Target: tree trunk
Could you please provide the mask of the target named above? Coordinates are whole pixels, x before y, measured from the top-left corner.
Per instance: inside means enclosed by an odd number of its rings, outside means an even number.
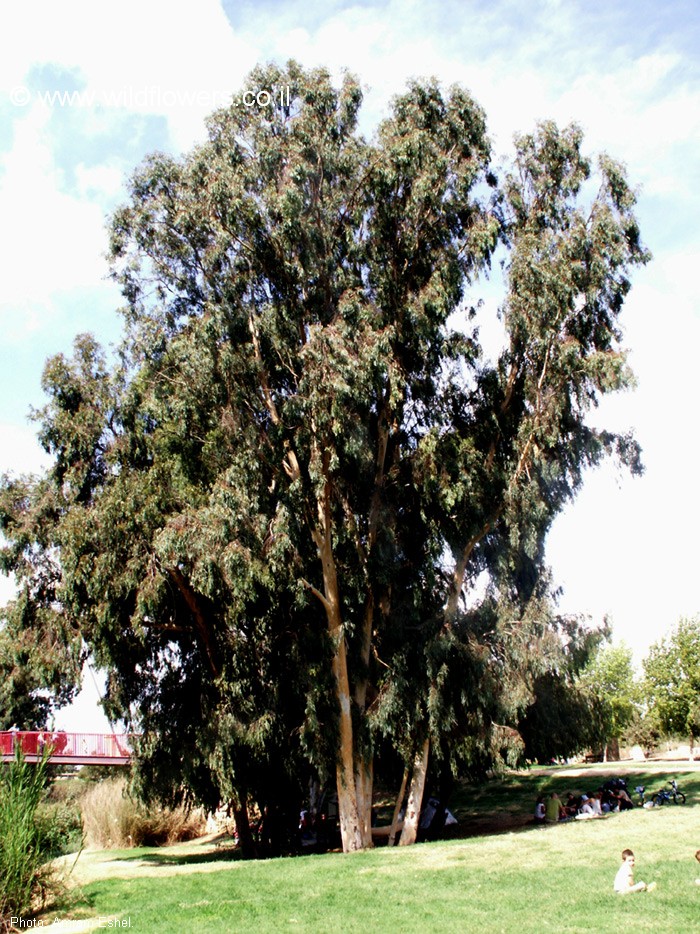
[[[429,739],[425,739],[421,751],[416,754],[413,767],[413,773],[403,828],[399,842],[399,846],[410,845],[416,841],[427,772],[429,753]]]
[[[395,805],[392,820],[390,832],[388,840],[388,846],[393,846],[396,834],[397,827],[399,819],[399,815],[405,794],[409,772],[409,768],[407,765],[403,774],[402,781]]]
[[[332,522],[330,504],[330,483],[325,483],[323,498],[318,502],[319,526],[313,534],[323,569],[324,593],[316,593],[325,607],[329,633],[335,646],[332,665],[339,716],[339,746],[336,768],[339,820],[343,851],[348,852],[371,847],[372,764],[359,756],[356,747],[352,716],[352,700],[344,628],[342,622],[340,593],[332,544]],[[366,693],[360,688],[362,697]]]
[[[371,843],[370,818],[364,811],[366,804],[364,795],[358,800],[357,776],[362,770],[364,763],[356,763],[352,718],[350,689],[347,668],[347,658],[344,638],[341,634],[333,663],[333,668],[339,712],[340,744],[339,757],[336,769],[339,817],[343,851],[348,852],[366,848]]]
[[[257,854],[249,822],[247,809],[245,805],[238,807],[234,802],[232,807],[235,825],[238,838],[238,844],[240,848],[244,859],[254,859]]]
[[[367,777],[359,790],[355,782],[346,780],[347,769],[343,767],[343,763],[339,763],[336,770],[339,820],[343,852],[350,852],[368,848],[372,846],[371,830],[371,793],[372,783],[371,776]],[[371,765],[363,762],[358,764],[358,769],[364,769],[366,765],[371,771]]]
[[[357,796],[357,803],[364,843],[365,848],[373,846],[371,831],[373,787],[373,762],[372,757],[367,761],[356,756],[355,765],[355,781]]]

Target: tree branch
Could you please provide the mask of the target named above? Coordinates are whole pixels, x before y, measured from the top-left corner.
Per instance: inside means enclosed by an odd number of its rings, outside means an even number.
[[[327,612],[330,610],[330,604],[325,595],[304,578],[301,578],[302,585],[312,593],[322,604]]]
[[[221,664],[218,651],[212,639],[210,629],[201,608],[199,599],[196,593],[177,566],[166,569],[184,600],[194,619],[196,626],[196,630],[203,644],[212,674],[217,678],[221,675]]]

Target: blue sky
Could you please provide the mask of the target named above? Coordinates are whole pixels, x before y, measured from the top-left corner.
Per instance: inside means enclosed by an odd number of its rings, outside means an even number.
[[[696,489],[698,455],[696,357],[700,339],[700,304],[694,279],[700,252],[700,10],[696,2],[569,3],[557,0],[429,3],[419,0],[332,2],[202,0],[198,2],[65,0],[61,3],[30,0],[0,7],[0,471],[35,471],[42,462],[26,413],[42,402],[39,378],[47,355],[69,350],[75,333],[89,329],[106,345],[119,339],[118,295],[105,277],[105,218],[124,198],[126,176],[153,149],[182,153],[204,136],[204,115],[230,98],[255,62],[296,58],[306,65],[325,64],[338,76],[345,67],[358,74],[366,89],[363,129],[368,134],[409,77],[436,75],[443,83],[464,83],[485,109],[496,152],[507,154],[514,132],[530,130],[539,118],[582,124],[589,152],[604,149],[627,164],[631,179],[641,186],[638,218],[655,260],[636,276],[623,320],[631,361],[640,381],[636,392],[606,401],[595,418],[614,428],[634,427],[643,446],[647,473],[633,481],[608,466],[591,475],[577,502],[557,520],[547,551],[557,580],[564,588],[563,609],[613,617],[615,637],[634,646],[638,657],[683,614],[700,612],[700,589],[695,568],[700,511]],[[69,103],[45,95],[74,91],[84,96]],[[483,289],[490,309],[499,301],[493,283]],[[10,582],[0,579],[0,601],[11,593]]]

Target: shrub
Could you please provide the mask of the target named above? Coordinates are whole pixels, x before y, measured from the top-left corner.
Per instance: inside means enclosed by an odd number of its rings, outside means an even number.
[[[49,801],[41,803],[37,811],[36,818],[46,851],[52,858],[77,852],[83,847],[83,835],[81,813],[78,805],[67,802],[60,802],[56,803]]]
[[[115,848],[148,845],[165,845],[197,837],[203,833],[205,824],[204,815],[199,811],[188,811],[183,808],[148,807],[127,795],[125,779],[121,778],[102,781],[87,789],[81,800],[81,806],[86,845],[91,848]]]
[[[54,778],[49,787],[46,797],[37,810],[37,818],[52,856],[60,856],[78,852],[83,847],[83,833],[80,798],[84,790],[84,783],[77,778],[63,774]]]
[[[2,929],[9,930],[10,918],[14,916],[26,917],[32,913],[32,909],[44,903],[48,894],[57,892],[57,879],[49,863],[52,855],[51,834],[46,831],[52,828],[51,820],[39,820],[38,813],[48,780],[48,753],[36,764],[26,763],[18,747],[15,760],[0,770],[0,922]]]

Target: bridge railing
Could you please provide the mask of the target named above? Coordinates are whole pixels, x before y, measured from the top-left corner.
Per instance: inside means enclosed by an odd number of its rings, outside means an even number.
[[[5,756],[13,756],[18,745],[25,756],[34,756],[41,755],[47,746],[49,749],[51,758],[69,757],[73,759],[128,759],[131,755],[128,734],[69,733],[62,731],[45,731],[0,731],[0,755]]]

